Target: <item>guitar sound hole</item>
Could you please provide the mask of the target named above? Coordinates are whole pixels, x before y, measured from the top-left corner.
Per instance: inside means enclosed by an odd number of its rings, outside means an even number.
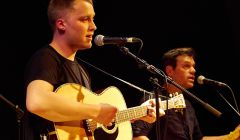
[[[118,127],[117,130],[113,133],[109,133],[104,130],[100,127],[99,126],[96,130],[95,128],[94,135],[95,140],[116,140],[116,139],[118,135]],[[111,126],[104,127],[107,128],[108,130],[112,130],[115,126],[115,124],[114,124]]]
[[[114,124],[113,122],[111,126],[105,126],[105,128],[109,129],[107,130],[112,130],[115,126],[115,122]]]

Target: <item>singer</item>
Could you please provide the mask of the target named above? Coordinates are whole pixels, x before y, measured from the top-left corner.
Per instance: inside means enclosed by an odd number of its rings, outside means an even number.
[[[108,103],[102,102],[95,104],[90,102],[86,103],[82,101],[79,101],[79,98],[84,97],[82,94],[90,96],[92,93],[88,91],[91,90],[90,77],[84,65],[79,63],[75,56],[78,50],[90,49],[92,45],[92,38],[96,29],[96,26],[94,20],[95,13],[92,0],[50,0],[48,7],[48,19],[53,32],[53,37],[50,43],[47,44],[33,54],[26,68],[25,77],[26,101],[26,114],[23,121],[24,140],[46,140],[44,139],[54,140],[58,139],[57,136],[62,140],[88,139],[89,138],[93,139],[93,132],[85,131],[84,129],[84,124],[88,125],[86,119],[93,120],[105,126],[111,126],[115,118],[118,111],[117,107]],[[138,118],[148,122],[152,122],[156,119],[155,110],[151,105],[155,105],[151,102],[147,107],[149,111],[147,115],[141,118]],[[64,83],[75,83],[66,90],[66,95],[57,93],[65,89]],[[82,85],[78,92],[80,95],[75,98],[71,98],[74,94],[76,89],[74,85]],[[71,131],[57,131],[56,126],[62,126],[59,128],[72,128]],[[77,127],[78,131],[72,131],[73,126]],[[79,131],[83,129],[84,131]]]
[[[204,136],[201,131],[198,122],[197,118],[195,114],[195,111],[190,102],[185,97],[186,107],[181,111],[175,111],[174,109],[168,110],[165,116],[160,118],[160,139],[169,140],[215,140],[220,139],[227,138],[227,135],[219,136]],[[161,65],[164,72],[176,82],[184,88],[189,89],[194,86],[195,75],[196,71],[195,66],[195,51],[191,48],[177,48],[170,50],[163,55]],[[132,123],[134,139],[132,140],[156,140],[155,123],[150,124],[139,120]],[[166,84],[164,86],[166,90],[164,95],[172,94],[173,95],[177,93],[182,94],[180,89],[177,88],[173,85],[164,83]]]

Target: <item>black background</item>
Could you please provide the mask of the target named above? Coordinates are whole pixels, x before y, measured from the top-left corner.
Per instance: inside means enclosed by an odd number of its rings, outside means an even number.
[[[118,1],[106,0],[96,1],[95,2],[95,11],[96,13],[95,22],[98,28],[94,35],[101,34],[107,36],[136,37],[141,38],[144,44],[139,57],[155,67],[160,68],[159,62],[161,57],[164,52],[172,48],[186,46],[191,46],[196,50],[197,56],[197,75],[203,75],[208,78],[227,83],[232,89],[239,105],[240,97],[240,72],[238,54],[240,50],[240,20],[239,2],[232,0],[218,0],[213,1],[205,0],[198,1],[184,0],[150,1],[128,0],[118,0]],[[1,59],[1,80],[0,93],[6,98],[14,104],[24,108],[24,103],[25,95],[23,87],[23,73],[25,65],[31,54],[51,40],[51,34],[46,14],[48,0],[38,0],[32,1],[28,0],[26,1],[4,1],[1,5]],[[148,71],[140,68],[134,59],[122,53],[117,46],[96,47],[94,44],[92,49],[77,53],[79,57],[104,70],[124,80],[143,88],[147,90],[151,90],[152,86],[148,80],[150,75]],[[222,117],[218,118],[193,101],[194,106],[202,129],[205,135],[216,135],[228,133],[239,123],[239,117],[233,110],[220,96],[216,91],[216,88],[201,86],[196,84],[193,93],[198,97],[211,105],[223,113]],[[128,106],[136,106],[143,94],[137,90],[132,88],[121,82],[93,69],[89,69],[93,80],[93,89],[95,90],[113,85],[118,87],[121,91]],[[18,139],[16,115],[15,111],[1,99],[1,139]],[[234,106],[232,94],[229,89],[218,89],[219,92]],[[140,46],[138,43],[126,45],[132,53],[136,55]]]

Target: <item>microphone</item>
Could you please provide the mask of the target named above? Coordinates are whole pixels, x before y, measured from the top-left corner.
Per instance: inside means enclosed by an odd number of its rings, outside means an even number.
[[[94,40],[95,44],[98,46],[102,46],[107,44],[118,45],[124,44],[126,43],[131,43],[138,42],[142,41],[138,38],[132,37],[106,37],[102,35],[97,35]]]
[[[198,76],[197,80],[198,84],[204,84],[212,86],[217,86],[221,87],[228,86],[226,84],[221,82],[209,79],[204,77],[205,76],[199,75],[201,76]]]

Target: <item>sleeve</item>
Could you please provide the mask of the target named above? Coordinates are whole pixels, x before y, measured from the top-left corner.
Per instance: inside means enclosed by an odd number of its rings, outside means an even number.
[[[142,136],[148,136],[148,135],[152,128],[154,123],[152,124],[145,122],[141,120],[136,120],[136,121],[132,123],[133,135],[133,137]]]
[[[25,86],[27,86],[31,81],[36,80],[43,80],[48,82],[54,85],[58,81],[57,77],[58,78],[57,74],[60,69],[59,70],[58,62],[55,57],[53,57],[51,53],[47,53],[43,51],[40,51],[32,56],[29,62],[26,67],[24,76],[25,80]]]

